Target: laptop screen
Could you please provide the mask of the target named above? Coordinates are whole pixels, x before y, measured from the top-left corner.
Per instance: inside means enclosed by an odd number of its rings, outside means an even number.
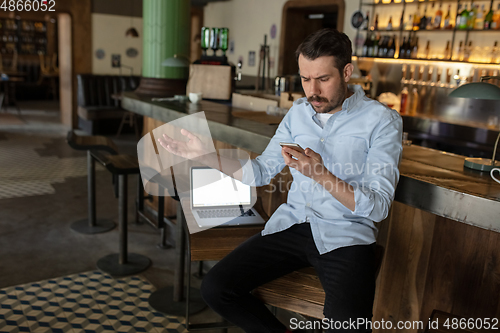
[[[191,199],[193,208],[202,207],[217,207],[247,205],[251,205],[251,187],[222,173],[216,169],[208,168],[191,168]]]

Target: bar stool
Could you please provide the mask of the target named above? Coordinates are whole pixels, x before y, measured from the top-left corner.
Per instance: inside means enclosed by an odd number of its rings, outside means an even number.
[[[116,224],[112,221],[108,219],[96,219],[96,198],[95,175],[95,161],[90,151],[103,151],[113,155],[118,155],[118,150],[114,142],[107,138],[102,136],[79,136],[73,131],[69,131],[67,135],[67,142],[69,146],[76,150],[87,150],[87,159],[88,177],[87,181],[88,193],[88,218],[76,221],[71,224],[71,229],[77,232],[85,234],[95,234],[107,232],[115,228]]]
[[[97,266],[100,270],[113,276],[124,276],[136,274],[145,270],[151,263],[150,259],[142,255],[133,253],[128,253],[127,244],[128,237],[127,212],[128,206],[127,202],[128,196],[127,185],[128,187],[128,175],[133,174],[139,174],[139,167],[137,158],[129,155],[107,155],[100,152],[91,152],[93,158],[94,158],[113,174],[118,176],[119,210],[119,253],[111,254],[104,257],[98,260]]]

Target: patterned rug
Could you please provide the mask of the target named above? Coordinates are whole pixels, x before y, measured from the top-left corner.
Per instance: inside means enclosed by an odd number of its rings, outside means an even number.
[[[137,276],[115,279],[99,271],[92,271],[74,275],[11,287],[0,290],[0,332],[68,332],[75,333],[84,332],[88,333],[99,332],[135,332],[168,333],[187,332],[183,323],[183,318],[169,317],[154,311],[148,304],[149,295],[154,291],[154,287],[145,279]]]

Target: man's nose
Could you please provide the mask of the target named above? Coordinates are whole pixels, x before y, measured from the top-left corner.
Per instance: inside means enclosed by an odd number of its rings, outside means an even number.
[[[309,90],[309,96],[318,95],[322,94],[321,93],[319,83],[315,80],[311,80]]]

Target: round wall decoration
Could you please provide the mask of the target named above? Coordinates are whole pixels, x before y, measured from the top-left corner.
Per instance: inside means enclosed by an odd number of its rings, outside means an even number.
[[[102,49],[98,49],[97,51],[96,49],[95,55],[97,59],[103,59],[105,56],[105,51]]]
[[[139,51],[135,48],[131,47],[126,50],[126,55],[131,58],[132,58],[136,57],[139,53]]]

